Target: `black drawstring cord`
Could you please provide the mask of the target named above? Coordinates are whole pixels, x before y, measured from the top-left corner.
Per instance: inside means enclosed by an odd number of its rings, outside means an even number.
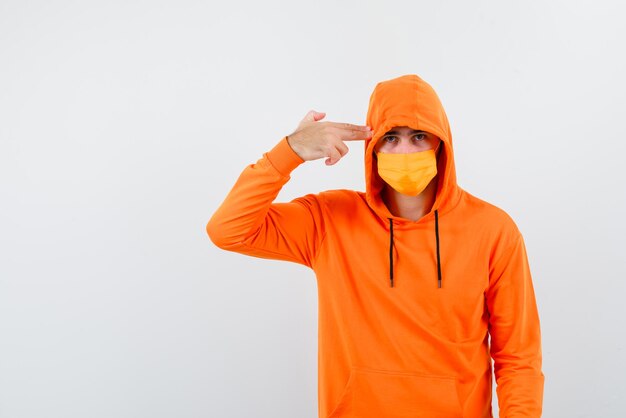
[[[438,210],[434,210],[435,218],[435,223],[436,245],[437,266],[438,282],[438,287],[441,288],[442,286],[442,277],[440,257],[439,229],[438,220]],[[393,223],[392,218],[388,218],[390,225],[390,242],[389,253],[390,275],[390,286],[393,287]]]
[[[439,240],[438,219],[438,210],[434,210],[435,216],[435,222],[436,244],[437,265],[438,271],[438,287],[441,288],[442,277],[441,270],[440,257]]]
[[[393,287],[393,225],[392,218],[388,218],[390,223],[390,246],[389,250],[390,270],[390,286]]]

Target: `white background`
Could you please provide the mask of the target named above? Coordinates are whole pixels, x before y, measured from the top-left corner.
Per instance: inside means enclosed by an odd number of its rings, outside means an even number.
[[[0,1],[0,417],[157,417],[317,417],[317,292],[314,272],[298,264],[249,257],[220,250],[209,240],[204,227],[243,170],[293,130],[310,108],[328,113],[325,120],[364,124],[370,92],[377,82],[412,72],[435,87],[451,123],[459,185],[509,212],[525,237],[541,320],[545,376],[544,417],[621,417],[626,407],[626,282],[625,121],[624,3],[617,1],[310,1],[218,2],[204,1]],[[297,167],[276,201],[333,188],[364,189],[363,143],[349,142],[350,151],[336,166],[326,166],[322,158]]]

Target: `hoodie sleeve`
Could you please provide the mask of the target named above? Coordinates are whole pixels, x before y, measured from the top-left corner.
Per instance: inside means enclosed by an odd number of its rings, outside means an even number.
[[[298,166],[304,162],[292,149],[285,137],[254,164],[247,165],[222,203],[210,219],[206,227],[207,232],[212,242],[221,249],[256,257],[289,261],[311,267],[323,236],[324,226],[322,215],[321,199],[319,195],[309,194],[294,199],[286,203],[272,203],[284,185],[290,178],[290,173]]]
[[[540,323],[526,250],[522,235],[518,232],[512,243],[499,255],[497,260],[490,268],[490,282],[486,297],[489,314],[489,331],[491,339],[490,353],[493,358],[500,418],[540,418],[542,411],[544,380],[542,369],[542,356]]]

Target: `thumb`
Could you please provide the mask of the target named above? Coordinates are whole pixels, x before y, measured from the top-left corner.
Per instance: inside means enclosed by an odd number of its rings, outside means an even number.
[[[302,121],[306,121],[311,122],[320,120],[324,118],[326,113],[322,112],[318,112],[313,110],[310,110],[306,115]]]

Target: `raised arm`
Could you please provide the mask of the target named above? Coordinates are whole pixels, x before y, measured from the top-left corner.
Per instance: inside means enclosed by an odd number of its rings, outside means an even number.
[[[301,122],[295,132],[282,138],[276,145],[254,164],[248,165],[240,175],[235,184],[206,226],[207,233],[214,244],[222,249],[258,257],[291,261],[311,267],[324,236],[325,216],[323,197],[319,194],[308,194],[284,203],[273,202],[295,168],[305,161],[327,157],[327,165],[333,165],[349,151],[343,140],[365,139],[366,135],[371,135],[369,130],[362,126],[329,122],[317,122],[325,115],[311,110]]]

